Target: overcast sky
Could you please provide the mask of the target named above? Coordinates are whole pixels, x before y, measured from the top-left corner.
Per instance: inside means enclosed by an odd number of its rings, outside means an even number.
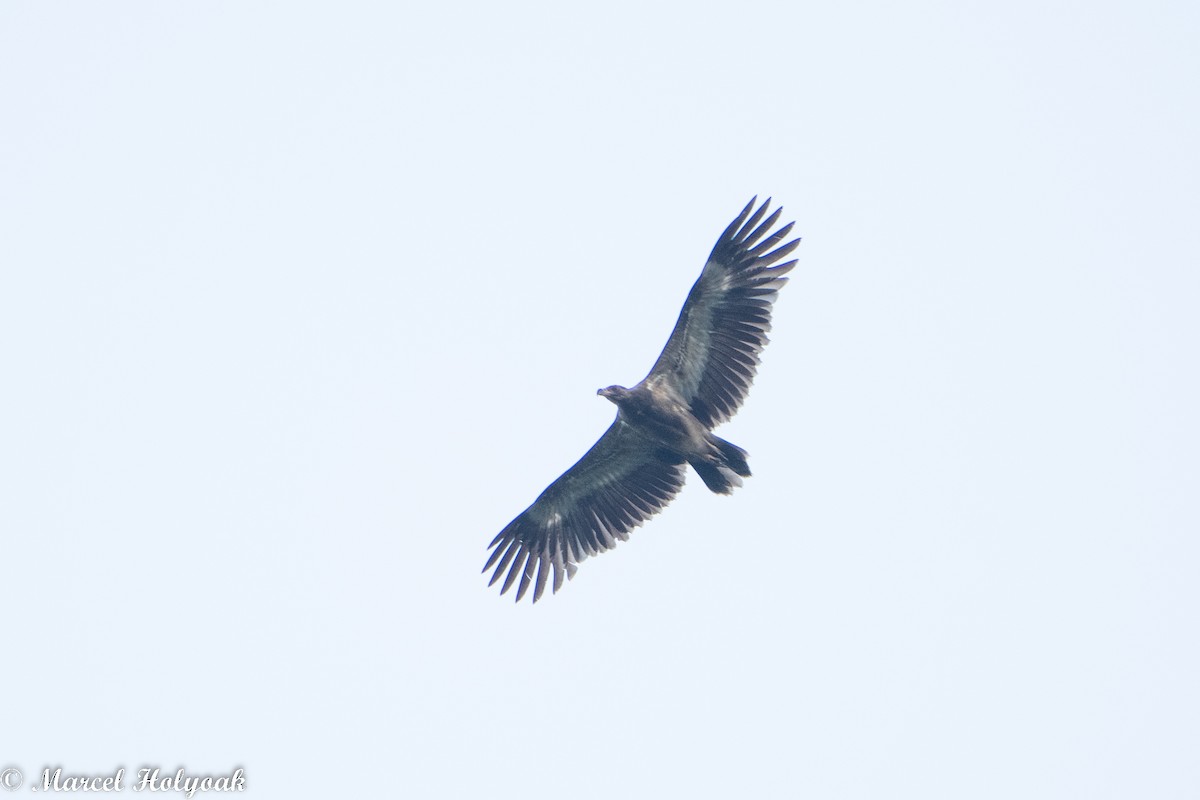
[[[244,767],[248,797],[444,797],[1185,798],[1200,792],[1200,422],[1200,239],[1200,5],[1184,2],[727,4],[528,4],[4,2],[0,7],[0,550],[6,622],[0,764],[23,770],[26,794],[46,766],[89,775],[150,766],[213,775]],[[750,400],[720,434],[750,451],[754,477],[730,497],[715,497],[693,474],[678,500],[614,551],[587,561],[559,594],[516,605],[479,575],[490,539],[596,440],[614,416],[597,387],[638,382],[656,358],[717,235],[753,195],[773,196],[803,239]]]

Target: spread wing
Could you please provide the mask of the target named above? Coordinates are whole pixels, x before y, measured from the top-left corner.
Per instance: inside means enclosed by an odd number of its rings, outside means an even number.
[[[545,490],[534,503],[500,532],[489,545],[493,550],[483,570],[496,566],[490,586],[508,569],[500,594],[505,594],[520,576],[516,600],[521,601],[536,573],[533,602],[541,597],[551,570],[554,576],[553,589],[556,593],[565,577],[573,577],[578,563],[586,557],[613,548],[617,539],[626,540],[630,531],[665,507],[683,487],[687,467],[680,457],[659,448],[618,417],[596,444],[575,464]]]
[[[710,428],[730,418],[745,399],[759,363],[759,355],[767,342],[772,304],[796,260],[771,267],[798,247],[799,238],[780,245],[795,223],[789,223],[763,240],[780,215],[781,208],[762,221],[771,200],[766,200],[751,216],[755,197],[723,232],[690,293],[667,344],[643,383],[672,389],[690,408],[693,415]]]

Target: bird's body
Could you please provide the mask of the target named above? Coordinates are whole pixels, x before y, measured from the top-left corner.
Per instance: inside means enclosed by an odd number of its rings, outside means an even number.
[[[555,592],[585,557],[607,549],[670,502],[682,487],[689,463],[713,492],[727,495],[749,475],[746,451],[712,434],[711,429],[733,415],[747,394],[769,329],[772,304],[795,260],[771,267],[798,246],[798,239],[779,245],[793,227],[789,224],[762,240],[781,214],[779,210],[760,223],[770,200],[753,212],[754,199],[722,234],[685,303],[670,339],[646,378],[631,388],[613,385],[597,391],[618,406],[617,418],[594,446],[491,542],[492,552],[483,570],[496,566],[491,584],[504,575],[503,594],[519,579],[518,602],[535,580],[534,602],[540,597],[552,572]]]
[[[739,477],[749,477],[750,473],[745,463],[746,452],[712,434],[692,413],[686,404],[665,387],[649,385],[644,382],[630,389],[614,385],[598,391],[618,406],[618,420],[627,424],[663,450],[692,465],[713,492],[727,494],[741,484]]]
[[[654,442],[681,455],[700,454],[704,449],[707,441],[708,431],[679,400],[663,392],[656,392],[644,385],[639,385],[630,390],[619,386],[608,387],[597,392],[618,406],[618,418],[638,429]]]

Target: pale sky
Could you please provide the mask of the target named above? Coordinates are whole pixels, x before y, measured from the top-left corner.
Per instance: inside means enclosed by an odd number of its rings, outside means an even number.
[[[247,797],[592,798],[1192,798],[1200,788],[1200,511],[1200,321],[1200,6],[1194,3],[621,4],[578,10],[566,4],[55,3],[0,4],[0,368],[0,534],[7,649],[0,766],[21,769],[25,794],[47,766],[90,775],[153,766],[205,775],[245,769]],[[485,587],[486,543],[603,433],[615,410],[595,389],[640,381],[658,354],[716,237],[753,194],[774,197],[803,238],[749,402],[718,434],[748,449],[754,476],[729,498],[711,495],[695,475],[671,507],[535,606]]]

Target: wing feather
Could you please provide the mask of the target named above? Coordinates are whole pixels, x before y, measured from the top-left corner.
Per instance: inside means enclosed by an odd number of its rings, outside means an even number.
[[[533,602],[539,600],[549,582],[555,592],[574,575],[579,560],[614,547],[618,540],[627,540],[630,531],[664,508],[682,488],[687,467],[681,458],[656,446],[619,418],[584,456],[553,483],[530,506],[499,533],[488,546],[493,550],[483,569],[484,573],[496,564],[489,586],[504,576],[501,595],[517,584],[517,602],[533,587]]]
[[[672,390],[701,422],[710,428],[730,418],[745,399],[758,367],[759,357],[768,340],[772,306],[796,260],[778,263],[798,246],[799,238],[780,244],[792,232],[793,222],[763,238],[779,220],[782,208],[763,219],[770,204],[769,198],[755,210],[755,197],[723,232],[688,296],[670,339],[643,383]]]

